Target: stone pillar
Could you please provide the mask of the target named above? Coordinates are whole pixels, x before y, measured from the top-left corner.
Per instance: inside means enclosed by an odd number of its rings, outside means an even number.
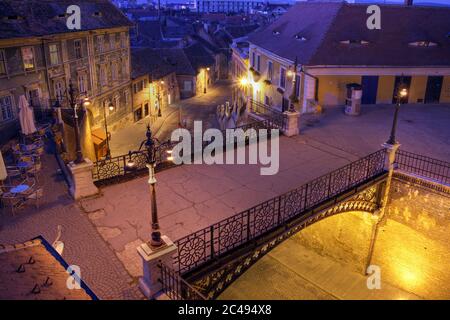
[[[95,195],[99,193],[98,188],[94,185],[92,177],[92,173],[93,165],[92,161],[87,158],[86,157],[84,162],[79,164],[75,164],[74,162],[70,162],[67,167],[70,171],[72,175],[72,184],[70,187],[70,193],[75,200]]]
[[[143,276],[139,280],[139,288],[148,299],[154,298],[162,289],[162,283],[159,281],[161,273],[160,269],[158,266],[159,262],[164,263],[167,267],[173,268],[173,256],[178,247],[166,236],[162,235],[161,238],[164,243],[161,247],[153,247],[148,243],[144,243],[139,246],[137,250],[143,261]]]
[[[289,137],[291,136],[298,135],[299,133],[299,125],[300,113],[296,111],[292,112],[290,111],[286,111],[282,114],[285,116],[286,122],[285,128],[283,130],[283,134]]]

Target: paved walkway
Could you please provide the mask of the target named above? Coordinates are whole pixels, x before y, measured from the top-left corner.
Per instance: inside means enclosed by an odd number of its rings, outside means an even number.
[[[261,176],[257,165],[186,165],[158,173],[157,198],[160,224],[165,234],[175,240],[305,183],[310,180],[377,150],[389,135],[392,119],[392,106],[363,107],[363,114],[359,117],[345,116],[340,108],[327,109],[322,116],[304,116],[302,120],[302,135],[290,138],[282,137],[280,141],[280,169],[278,174],[273,176]],[[99,232],[111,247],[133,277],[136,277],[142,273],[141,261],[136,252],[136,248],[142,241],[150,239],[150,203],[146,177],[142,177],[125,183],[102,188],[103,196],[96,199],[83,201],[82,206]],[[427,106],[404,106],[399,119],[398,137],[404,149],[445,160],[450,160],[450,129],[448,122],[450,111],[450,106]],[[308,119],[314,118],[315,122],[307,127]]]
[[[194,119],[203,121],[204,128],[217,127],[216,112],[217,105],[222,104],[230,100],[231,94],[231,87],[229,81],[219,81],[205,94],[201,94],[191,98],[182,100],[167,107],[162,112],[162,117],[152,119],[148,117],[113,133],[110,144],[112,156],[116,156],[125,154],[132,150],[137,150],[140,144],[145,138],[146,127],[149,123],[153,132],[155,137],[162,141],[170,139],[172,131],[179,127],[181,109],[182,121],[186,123],[187,128],[192,128]]]
[[[380,290],[368,290],[367,285],[367,277],[354,271],[350,268],[331,259],[320,255],[304,247],[293,237],[284,242],[261,259],[234,282],[220,295],[218,299],[231,300],[243,299],[280,300],[362,300],[421,299],[420,297],[391,285],[383,280]]]
[[[5,244],[21,243],[40,235],[51,243],[56,239],[58,225],[62,226],[62,235],[60,239],[64,244],[63,258],[70,264],[78,265],[81,269],[81,276],[100,299],[142,299],[143,297],[137,287],[136,282],[132,279],[106,242],[101,238],[93,225],[69,195],[67,186],[62,175],[57,172],[58,167],[54,154],[46,154],[42,156],[43,168],[39,180],[44,190],[44,195],[39,210],[33,206],[25,207],[12,216],[9,209],[1,209],[0,220],[0,243]]]
[[[342,107],[327,108],[321,116],[309,115],[302,116],[301,125],[301,134],[308,141],[316,141],[329,146],[340,149],[355,155],[362,156],[388,139],[392,123],[394,109],[393,105],[362,106],[362,115],[355,117],[344,115]],[[408,104],[401,107],[398,120],[397,139],[401,144],[401,149],[443,160],[450,161],[450,104],[435,105],[423,104]]]

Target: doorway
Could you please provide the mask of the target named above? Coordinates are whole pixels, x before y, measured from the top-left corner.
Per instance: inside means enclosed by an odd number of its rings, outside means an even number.
[[[378,85],[379,76],[363,76],[362,79],[362,98],[361,103],[364,104],[376,104]]]
[[[443,76],[429,76],[427,82],[426,92],[425,97],[425,103],[439,103],[442,88],[443,80]]]
[[[395,81],[393,94],[392,103],[395,104],[398,102],[397,99],[397,95],[400,89],[400,88],[404,88],[408,90],[409,93],[409,91],[412,77],[410,76],[396,76]],[[408,99],[409,95],[405,97],[401,98],[400,102],[403,104],[408,103]]]

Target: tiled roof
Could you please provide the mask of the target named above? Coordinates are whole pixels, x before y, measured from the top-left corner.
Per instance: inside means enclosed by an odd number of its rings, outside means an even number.
[[[79,6],[81,10],[81,30],[103,29],[124,26],[131,26],[132,24],[121,11],[114,6],[110,1],[106,0],[29,0],[25,1],[21,0],[2,0],[0,3],[0,39],[47,35],[61,33],[73,32],[79,30],[69,30],[66,25],[66,19],[65,15],[68,6],[75,4]]]
[[[447,35],[450,31],[450,9],[441,7],[432,7],[389,5],[381,5],[381,30],[370,30],[365,26],[368,16],[366,10],[368,6],[342,3],[298,3],[279,19],[261,31],[257,31],[249,36],[249,41],[254,44],[292,61],[297,57],[300,64],[309,65],[412,66],[450,66],[450,39]],[[433,47],[412,47],[408,44],[418,41],[430,41],[438,44]],[[350,45],[340,42],[350,40]],[[365,44],[360,43],[367,40]]]
[[[131,49],[131,56],[132,78],[136,78],[146,74],[151,74],[152,78],[159,79],[170,73],[174,72],[176,68],[167,62],[162,55],[162,51],[157,49],[145,48],[139,49]]]
[[[23,244],[9,245],[0,245],[0,300],[58,300],[62,299],[75,300],[88,300],[97,298],[82,280],[81,282],[81,289],[69,289],[67,283],[69,276],[67,271],[68,265],[54,249],[43,238],[39,237]]]
[[[251,25],[231,26],[227,26],[225,29],[229,34],[232,38],[238,38],[246,36],[257,29],[259,26],[255,24],[253,24]]]

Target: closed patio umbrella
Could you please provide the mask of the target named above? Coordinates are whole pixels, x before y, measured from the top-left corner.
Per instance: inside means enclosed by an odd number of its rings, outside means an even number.
[[[33,111],[30,107],[29,104],[24,95],[19,96],[19,119],[21,127],[22,132],[24,135],[28,135],[33,133],[37,131],[36,128],[34,121],[34,115]]]
[[[7,173],[3,158],[1,151],[0,152],[0,181],[2,181],[6,179],[7,177]]]

